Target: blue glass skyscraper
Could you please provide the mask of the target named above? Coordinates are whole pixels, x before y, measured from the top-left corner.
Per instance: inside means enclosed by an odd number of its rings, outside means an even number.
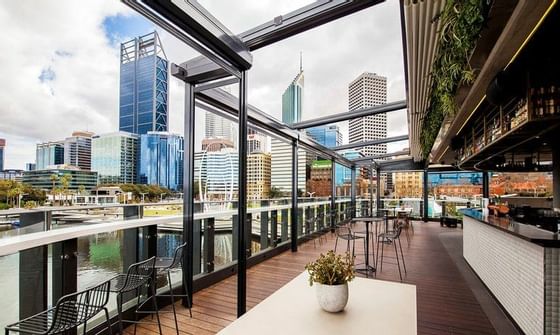
[[[5,142],[6,144],[5,139],[0,139],[0,171],[3,171],[4,169],[4,156]]]
[[[287,124],[291,124],[296,122],[300,122],[302,117],[303,100],[304,77],[302,68],[300,66],[300,71],[285,91],[282,96],[282,122]]]
[[[121,44],[120,89],[119,130],[137,134],[145,134],[149,131],[168,131],[168,63],[157,33],[153,32]]]
[[[342,141],[342,135],[337,125],[330,125],[328,126],[320,126],[309,128],[307,130],[307,134],[320,144],[326,147],[332,148],[341,145]]]
[[[164,132],[150,132],[140,135],[140,165],[139,182],[143,184],[154,184],[162,186],[172,190],[178,190],[182,189],[183,179],[183,164],[184,140],[182,136],[177,135]]]

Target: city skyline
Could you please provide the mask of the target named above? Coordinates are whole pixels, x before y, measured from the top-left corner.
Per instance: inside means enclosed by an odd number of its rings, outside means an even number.
[[[6,167],[24,169],[26,163],[34,161],[35,144],[59,139],[57,134],[69,134],[75,130],[88,130],[98,134],[113,132],[118,129],[119,52],[121,42],[154,30],[152,24],[136,14],[119,2],[107,1],[62,4],[47,1],[37,4],[29,27],[24,28],[18,23],[23,15],[21,6],[6,4],[6,10],[13,14],[0,24],[13,38],[5,41],[6,36],[0,38],[13,52],[0,55],[2,67],[5,74],[18,80],[19,84],[4,87],[5,95],[1,96],[3,122],[0,126],[0,138],[7,138]],[[379,45],[383,45],[383,49],[402,53],[402,44],[399,39],[370,33],[382,27],[396,36],[400,34],[400,24],[388,18],[398,14],[398,5],[389,2],[376,6],[376,10],[367,10],[289,39],[271,47],[255,51],[255,61],[249,81],[249,102],[277,118],[281,119],[281,95],[299,68],[299,52],[303,50],[306,60],[306,110],[310,112],[304,119],[342,112],[347,108],[345,87],[352,78],[364,71],[378,71],[390,78],[388,85],[388,101],[404,99],[404,75],[402,62],[394,62],[394,58],[379,52]],[[266,21],[270,15],[286,12],[297,7],[299,3],[283,4],[265,1],[249,15],[228,17],[232,4],[215,1],[205,1],[204,5],[233,31],[242,31],[250,26],[249,21],[256,24]],[[169,85],[169,117],[171,122],[169,131],[182,134],[183,97],[184,91],[181,83],[171,78]],[[181,62],[196,54],[163,31],[158,30],[170,62]],[[405,111],[389,115],[389,135],[406,133]],[[29,30],[43,31],[46,41],[30,40]],[[362,35],[349,37],[341,27],[358,26],[355,31],[363,31]],[[359,45],[371,45],[364,54],[357,55],[348,53]],[[70,18],[62,13],[73,10],[76,5],[85,10],[75,10],[79,15]],[[204,129],[204,115],[197,112],[198,129]],[[57,25],[46,25],[45,20],[50,17]],[[197,145],[205,134],[197,132]],[[84,73],[88,73],[88,83],[82,83]],[[43,127],[55,121],[58,127]],[[318,43],[324,39],[338,43]],[[344,135],[347,131],[341,123],[341,131]],[[83,36],[88,36],[88,43],[83,43]],[[338,63],[335,71],[324,71],[334,67]]]

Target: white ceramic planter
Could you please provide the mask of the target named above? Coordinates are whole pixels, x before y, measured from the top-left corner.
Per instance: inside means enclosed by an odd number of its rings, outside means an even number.
[[[318,302],[322,309],[328,312],[334,313],[342,311],[345,307],[347,303],[348,299],[348,285],[347,283],[340,285],[325,285],[317,283],[313,283],[316,287],[316,294]]]

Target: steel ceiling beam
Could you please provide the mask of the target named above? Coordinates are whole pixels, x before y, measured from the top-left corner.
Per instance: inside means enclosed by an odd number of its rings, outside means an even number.
[[[376,163],[380,170],[385,172],[390,171],[420,171],[424,170],[425,165],[423,161],[416,162],[410,157],[405,157],[407,158],[384,161],[377,161]]]
[[[269,21],[242,33],[238,36],[250,51],[256,50],[282,40],[306,31],[313,28],[359,11],[385,1],[383,0],[321,0],[308,5],[284,15],[280,15]],[[229,74],[221,69],[220,66],[213,61],[204,57],[196,57],[182,64],[184,68],[192,68],[193,81],[200,80],[208,81],[227,77]],[[202,79],[206,74],[213,79]]]
[[[214,17],[201,5],[195,0],[136,0],[134,2],[143,4],[166,19],[185,33],[201,43],[211,51],[231,63],[240,70],[247,70],[251,68],[252,64],[252,56],[246,46],[241,39],[232,33],[220,22]],[[125,0],[131,3],[132,0]]]
[[[368,163],[376,160],[377,159],[385,158],[390,157],[396,156],[407,155],[410,153],[410,150],[406,149],[408,150],[404,150],[393,152],[382,154],[371,156],[359,158],[351,160],[351,162],[356,163]]]
[[[251,51],[261,48],[327,23],[378,4],[385,0],[325,0],[312,3],[289,13],[278,16],[271,20],[244,32],[239,35],[240,38]]]
[[[235,78],[232,78],[221,80],[211,82],[196,86],[195,91],[195,92],[199,92],[204,91],[209,89],[218,88],[230,85],[239,83],[239,79],[234,77]]]
[[[359,148],[367,146],[389,143],[401,141],[410,139],[408,135],[401,135],[397,136],[385,138],[369,141],[355,143],[352,143],[331,148],[333,150],[338,151],[356,148]]]
[[[353,119],[363,117],[396,111],[408,107],[405,99],[400,101],[392,102],[387,104],[374,106],[353,111],[336,114],[296,123],[292,124],[291,127],[295,129],[304,129],[324,125]]]

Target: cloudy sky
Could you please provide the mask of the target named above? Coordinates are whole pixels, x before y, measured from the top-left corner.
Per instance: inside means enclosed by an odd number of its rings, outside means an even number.
[[[75,130],[88,130],[98,133],[118,131],[119,58],[120,42],[154,30],[154,26],[117,0],[24,0],[20,1],[1,1],[0,6],[0,46],[0,71],[3,79],[0,83],[0,137],[7,140],[5,168],[24,168],[26,162],[35,162],[35,143],[62,139]],[[388,77],[388,102],[404,99],[404,74],[398,0],[387,0],[386,2],[254,52],[254,64],[249,73],[249,103],[279,119],[281,118],[281,95],[299,70],[299,52],[303,52],[303,64],[305,75],[305,88],[303,120],[346,111],[348,104],[348,83],[364,71],[374,72]],[[201,0],[202,4],[208,9],[232,31],[238,33],[309,3],[309,0],[277,1],[268,0],[248,1]],[[171,131],[182,133],[183,85],[173,78],[170,84],[169,118]],[[196,56],[195,52],[165,32],[158,29],[168,60],[179,63]],[[405,134],[407,129],[405,112],[389,113],[388,136]],[[398,150],[407,146],[405,141],[388,146],[390,150]],[[340,124],[344,137],[347,138],[347,124]],[[200,112],[197,116],[201,123],[203,118]],[[204,135],[199,131],[196,138],[200,138]]]

